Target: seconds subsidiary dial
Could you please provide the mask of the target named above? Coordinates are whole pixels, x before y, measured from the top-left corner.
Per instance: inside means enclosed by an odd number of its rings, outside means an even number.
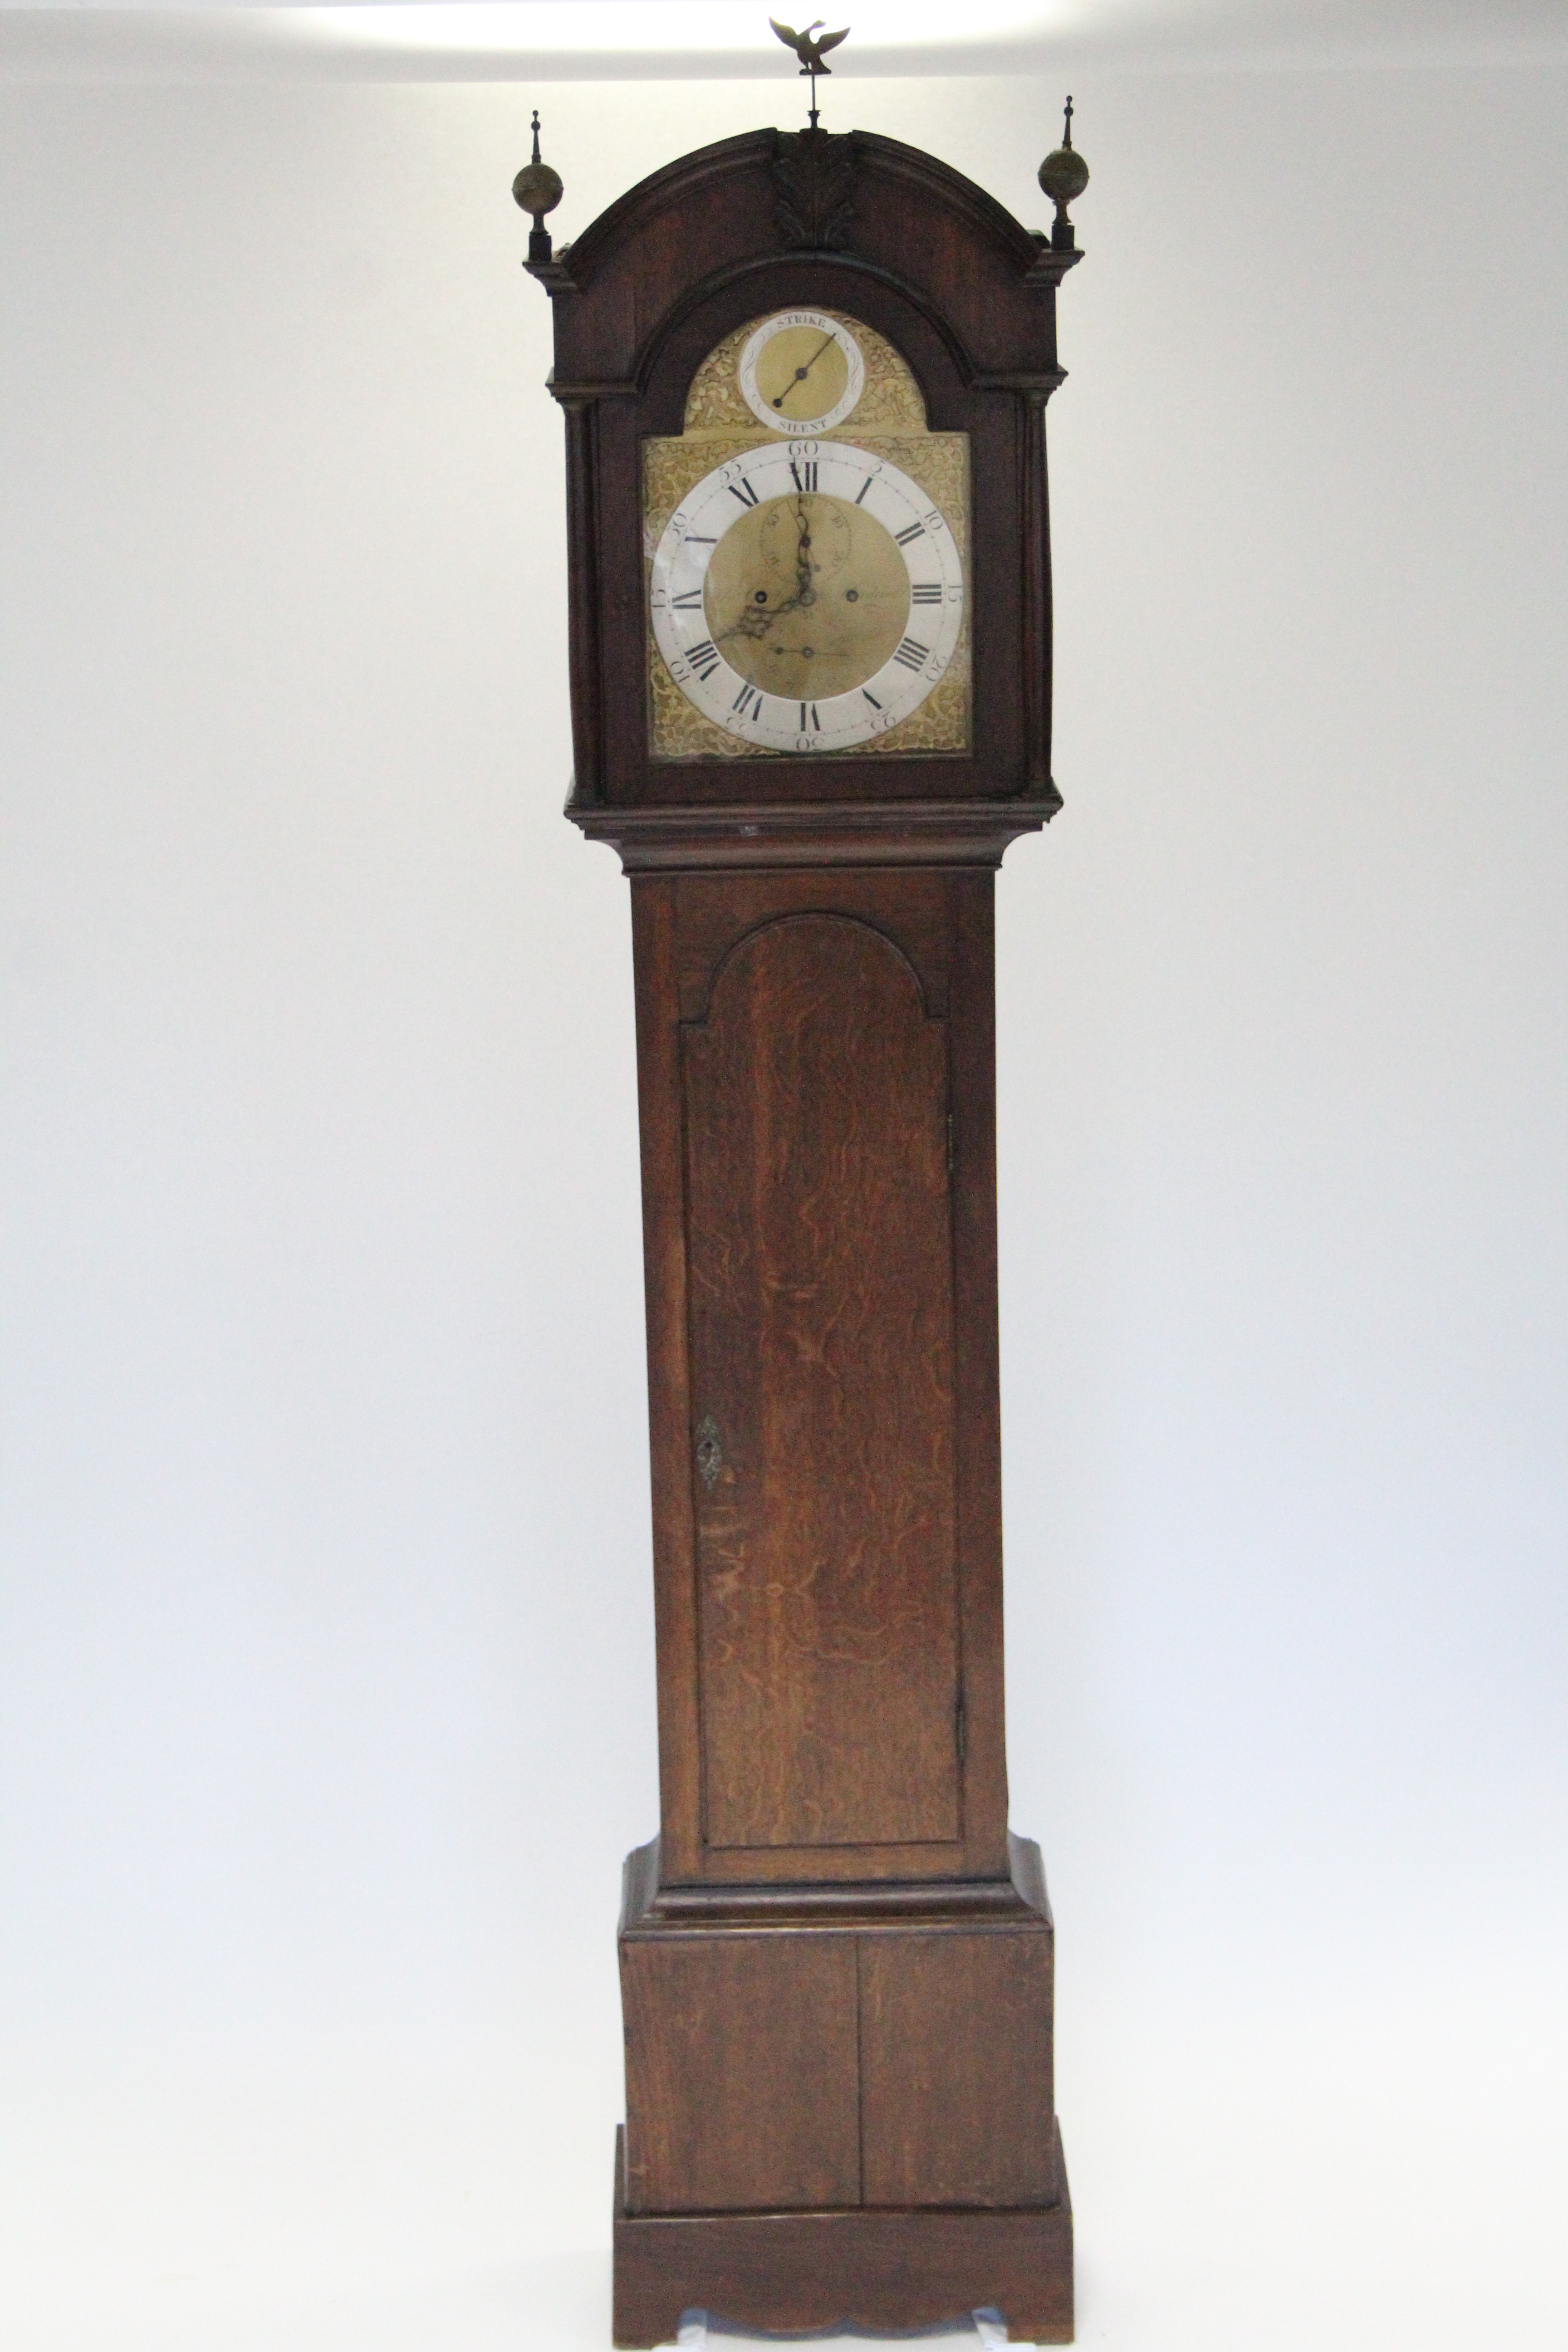
[[[910,715],[945,673],[959,642],[965,595],[961,561],[949,527],[926,493],[898,467],[849,443],[801,438],[757,449],[716,468],[695,485],[667,525],[652,561],[649,593],[654,636],[672,677],[691,703],[731,733],[772,751],[796,754],[844,751],[869,741]]]

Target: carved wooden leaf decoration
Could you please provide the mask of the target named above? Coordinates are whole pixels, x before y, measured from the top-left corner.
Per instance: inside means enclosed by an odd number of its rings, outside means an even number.
[[[849,244],[855,165],[853,134],[833,135],[819,130],[781,135],[773,172],[775,189],[774,222],[788,244],[837,251]]]

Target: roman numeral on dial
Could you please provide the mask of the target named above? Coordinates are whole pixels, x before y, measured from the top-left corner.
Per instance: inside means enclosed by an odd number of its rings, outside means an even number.
[[[940,604],[942,599],[942,583],[939,582],[911,583],[910,599],[912,604]]]
[[[672,609],[679,611],[700,610],[703,602],[702,590],[696,589],[671,597],[670,601]]]
[[[789,470],[797,490],[803,493],[815,493],[818,487],[818,461],[791,460]]]
[[[694,673],[703,681],[720,663],[721,657],[711,641],[705,639],[685,650],[685,656]]]
[[[930,647],[907,635],[895,652],[893,659],[912,671],[919,671],[930,656]]]
[[[752,685],[743,685],[731,705],[731,711],[744,718],[757,716],[761,710],[763,697],[760,689]]]
[[[744,508],[755,507],[759,502],[758,494],[743,476],[739,482],[729,485],[731,494],[734,496]]]
[[[909,545],[914,539],[924,535],[924,526],[918,522],[909,526],[895,534],[897,543],[901,546]]]
[[[800,716],[799,722],[800,731],[819,730],[821,725],[816,704],[802,701],[799,706]]]

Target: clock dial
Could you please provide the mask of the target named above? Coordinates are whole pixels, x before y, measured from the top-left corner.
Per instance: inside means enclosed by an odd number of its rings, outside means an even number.
[[[763,447],[716,468],[694,487],[668,524],[652,561],[650,601],[655,638],[671,676],[689,702],[732,734],[775,751],[806,753],[850,749],[886,731],[914,711],[945,672],[960,639],[964,591],[960,556],[944,520],[916,483],[893,465],[849,443],[803,439]]]
[[[845,420],[859,401],[865,383],[864,356],[854,336],[841,321],[809,310],[778,313],[755,329],[742,352],[738,371],[741,390],[752,413],[773,430],[796,436],[826,432]]]

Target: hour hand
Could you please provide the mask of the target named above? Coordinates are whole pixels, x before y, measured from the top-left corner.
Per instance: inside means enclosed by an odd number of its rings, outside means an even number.
[[[798,589],[795,594],[777,604],[762,605],[753,604],[743,606],[736,621],[728,628],[718,633],[714,641],[721,645],[738,636],[755,641],[765,635],[776,619],[796,609],[802,601]]]

